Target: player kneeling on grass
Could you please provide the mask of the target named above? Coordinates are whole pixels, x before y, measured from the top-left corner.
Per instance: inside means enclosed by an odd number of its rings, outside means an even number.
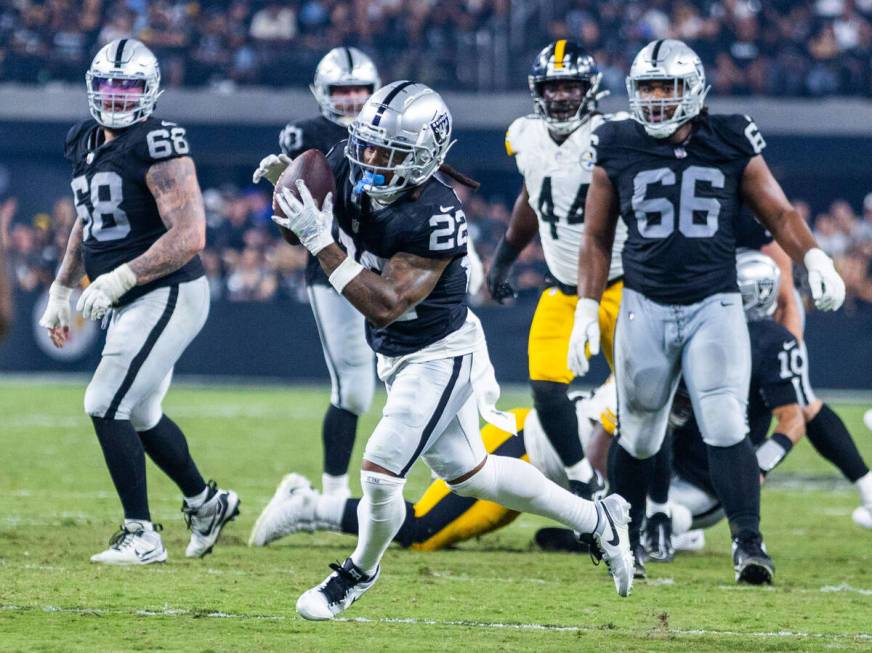
[[[198,254],[205,242],[205,216],[199,187],[184,128],[150,117],[159,94],[160,75],[157,59],[141,42],[131,39],[118,39],[100,49],[86,76],[92,118],[75,125],[66,136],[65,153],[73,166],[72,187],[78,216],[40,324],[48,330],[54,346],[63,347],[69,335],[71,296],[86,272],[91,281],[75,306],[86,319],[102,320],[109,325],[101,360],[84,396],[85,411],[90,415],[111,476],[124,509],[124,523],[107,550],[92,557],[91,562],[128,565],[162,562],[168,557],[159,533],[160,526],[151,522],[146,485],[145,452],[178,485],[185,498],[182,508],[192,536],[185,555],[198,558],[210,553],[224,525],[238,514],[238,495],[205,482],[191,456],[183,432],[162,410],[162,401],[170,385],[174,364],[205,323],[209,309],[209,289]]]
[[[393,541],[405,548],[426,551],[440,550],[501,528],[511,523],[520,513],[490,501],[456,495],[443,480],[434,480],[415,505],[406,501],[405,518]],[[249,545],[264,546],[289,534],[300,532],[329,531],[358,534],[359,528],[357,513],[360,499],[335,497],[317,492],[304,476],[289,473],[285,478],[251,533]],[[533,465],[548,478],[563,487],[569,489],[569,479],[559,456],[547,437],[535,410],[517,408],[510,411],[516,418],[517,437],[488,423],[480,431],[487,453],[520,459]],[[577,417],[579,444],[586,449],[591,433],[600,427],[613,432],[614,383],[612,379],[591,396],[577,393],[570,395]]]
[[[298,199],[288,187],[275,195],[284,215],[272,219],[293,232],[324,268],[331,284],[367,318],[367,340],[377,354],[379,375],[389,392],[381,419],[366,445],[361,475],[363,497],[358,506],[359,539],[354,552],[319,585],[302,594],[296,610],[306,619],[330,619],[345,610],[378,580],[381,557],[407,517],[403,491],[407,472],[419,457],[458,495],[496,501],[512,510],[548,516],[591,538],[611,569],[619,594],[629,595],[633,570],[626,529],[628,516],[626,502],[617,494],[597,503],[579,498],[545,478],[536,468],[511,457],[487,454],[478,429],[478,413],[514,431],[513,419],[493,407],[499,395],[480,322],[466,306],[467,270],[467,225],[461,204],[451,187],[437,173],[452,143],[452,117],[441,96],[422,84],[399,80],[379,90],[368,101],[350,128],[350,139],[327,156],[337,190],[335,203],[329,194],[318,208],[303,179],[297,179]]]

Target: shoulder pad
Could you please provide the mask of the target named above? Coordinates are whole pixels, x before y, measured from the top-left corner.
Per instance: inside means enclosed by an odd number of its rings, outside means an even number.
[[[186,129],[174,122],[149,117],[148,119],[130,128],[136,130],[131,136],[131,142],[129,146],[134,155],[147,166],[166,160],[190,155],[190,148],[187,138]]]
[[[97,124],[95,120],[89,118],[73,125],[66,135],[64,143],[64,154],[65,158],[72,162],[76,161],[81,143]]]
[[[540,119],[536,116],[531,114],[531,115],[520,117],[514,120],[509,127],[506,133],[505,144],[507,155],[513,157],[525,147],[525,142],[530,136],[533,125]]]
[[[752,157],[760,153],[766,147],[766,143],[756,124],[750,116],[739,114],[709,115],[710,125],[727,143],[745,156]]]

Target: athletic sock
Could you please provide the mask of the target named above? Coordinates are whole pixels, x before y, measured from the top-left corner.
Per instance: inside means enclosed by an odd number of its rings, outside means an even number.
[[[843,421],[839,417],[825,402],[815,418],[807,423],[807,437],[819,454],[838,468],[847,479],[853,483],[870,472]]]
[[[729,522],[732,536],[736,538],[745,538],[759,535],[760,511],[760,473],[756,458],[749,439],[745,437],[737,444],[727,447],[706,446],[711,481]]]
[[[596,527],[598,519],[595,503],[576,496],[548,479],[532,465],[518,459],[504,456],[489,455],[483,467],[467,480],[450,485],[451,489],[462,496],[469,496],[494,502],[515,511],[535,514],[555,520],[581,533],[592,533]]]
[[[872,472],[868,472],[863,476],[854,482],[860,496],[861,503],[865,506],[872,507]]]
[[[191,456],[186,439],[180,428],[167,416],[163,415],[157,425],[151,429],[138,433],[145,451],[158,467],[174,481],[185,497],[198,497],[206,488],[206,484]]]
[[[405,549],[413,544],[426,539],[419,534],[413,504],[406,502],[406,516],[399,530],[393,540]],[[344,533],[358,535],[358,519],[357,514],[359,499],[353,498],[345,501],[339,525],[339,530]]]
[[[351,500],[339,496],[324,494],[317,495],[317,497],[314,509],[314,519],[317,524],[319,529],[326,529],[340,532],[347,505]],[[355,498],[354,508],[357,508],[357,501]],[[356,515],[355,517],[355,534],[356,532]]]
[[[334,477],[346,476],[346,487],[347,485],[347,475],[356,435],[358,416],[351,412],[330,404],[324,418],[322,428],[322,437],[324,453],[324,473]]]
[[[565,469],[568,479],[571,480],[578,481],[585,484],[590,482],[594,475],[594,471],[588,459],[584,458],[578,463]]]
[[[628,528],[630,537],[631,546],[635,547],[640,541],[640,530],[645,512],[648,492],[652,482],[655,468],[655,457],[640,460],[633,456],[622,447],[618,436],[612,443],[609,450],[608,463],[609,482],[613,493],[617,493],[630,503],[630,512],[631,520]]]
[[[125,519],[150,522],[147,493],[145,459],[142,442],[129,420],[119,420],[91,417],[108,468],[123,508]]]
[[[567,384],[544,381],[531,381],[535,408],[540,423],[549,441],[554,448],[565,468],[570,468],[580,462],[584,456],[580,438],[578,434],[578,419],[574,404],[567,396]]]
[[[406,509],[403,494],[405,479],[375,472],[361,471],[361,484],[363,491],[363,496],[358,505],[358,526],[359,530],[357,546],[351,556],[352,562],[366,574],[371,575],[375,572],[386,549],[396,535],[406,516]]]
[[[654,458],[654,472],[650,488],[648,493],[649,505],[654,504],[667,504],[669,497],[669,488],[671,483],[672,473],[672,440],[671,435],[668,431],[660,450]]]
[[[339,476],[334,476],[323,472],[322,477],[322,491],[324,495],[329,495],[338,496],[342,498],[347,498],[350,494],[350,489],[348,475],[344,474]]]

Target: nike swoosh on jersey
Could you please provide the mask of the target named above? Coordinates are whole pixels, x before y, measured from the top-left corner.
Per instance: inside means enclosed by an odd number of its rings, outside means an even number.
[[[445,212],[451,211],[455,208],[453,206],[445,207],[440,205],[439,208],[440,211]]]
[[[164,120],[162,120],[161,123],[162,126],[177,126],[177,123],[171,122]]]
[[[789,350],[793,348],[797,343],[794,341],[790,342],[787,342],[783,343],[783,349],[785,350]]]

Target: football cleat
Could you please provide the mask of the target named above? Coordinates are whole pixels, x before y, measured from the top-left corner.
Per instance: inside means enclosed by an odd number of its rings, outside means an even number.
[[[534,536],[534,540],[536,544],[541,550],[551,552],[588,553],[590,550],[590,544],[592,540],[589,534],[579,537],[572,530],[558,527],[544,527],[537,530]]]
[[[584,482],[577,480],[568,480],[569,491],[578,496],[587,500],[594,501],[602,498],[606,490],[606,485],[601,475],[594,470],[594,474],[588,482]]]
[[[348,608],[376,583],[380,574],[380,566],[376,569],[375,573],[370,576],[365,575],[352,561],[349,556],[343,564],[333,563],[329,565],[333,572],[323,583],[303,593],[297,601],[296,610],[304,618],[308,620],[330,620]]]
[[[646,557],[644,546],[640,543],[635,545],[633,549],[634,572],[633,575],[634,579],[644,580],[647,579],[647,573],[645,565]]]
[[[670,517],[662,512],[658,512],[651,516],[646,518],[645,531],[645,552],[648,560],[661,563],[672,562],[674,558],[674,550],[672,544],[672,522]]]
[[[766,583],[771,585],[774,575],[774,564],[767,552],[761,536],[757,535],[749,538],[734,538],[732,544],[733,559],[737,582],[758,585]]]
[[[90,562],[113,565],[143,565],[166,562],[167,558],[167,553],[160,536],[161,525],[144,522],[127,522],[110,539],[108,549],[91,557]]]
[[[590,550],[598,549],[597,553],[591,553],[596,557],[601,557],[606,563],[615,585],[618,594],[623,597],[630,596],[634,574],[634,565],[630,545],[628,526],[630,519],[630,504],[619,495],[613,494],[595,503],[598,516],[598,525],[592,536],[595,547]]]
[[[270,501],[258,517],[248,540],[248,546],[264,546],[286,535],[298,532],[312,532],[316,530],[315,511],[318,495],[306,478],[300,474],[292,473],[284,476]]]
[[[705,545],[705,537],[703,529],[696,529],[679,534],[673,534],[672,539],[672,546],[675,551],[680,551],[692,552],[704,550]]]
[[[198,508],[191,508],[183,501],[182,510],[188,528],[191,532],[191,538],[185,553],[188,558],[201,558],[209,554],[212,550],[226,524],[234,519],[239,513],[240,500],[234,491],[217,488],[215,481],[209,481],[209,493],[205,502]]]
[[[855,509],[852,514],[852,519],[855,524],[863,528],[872,529],[872,506],[860,506]]]

